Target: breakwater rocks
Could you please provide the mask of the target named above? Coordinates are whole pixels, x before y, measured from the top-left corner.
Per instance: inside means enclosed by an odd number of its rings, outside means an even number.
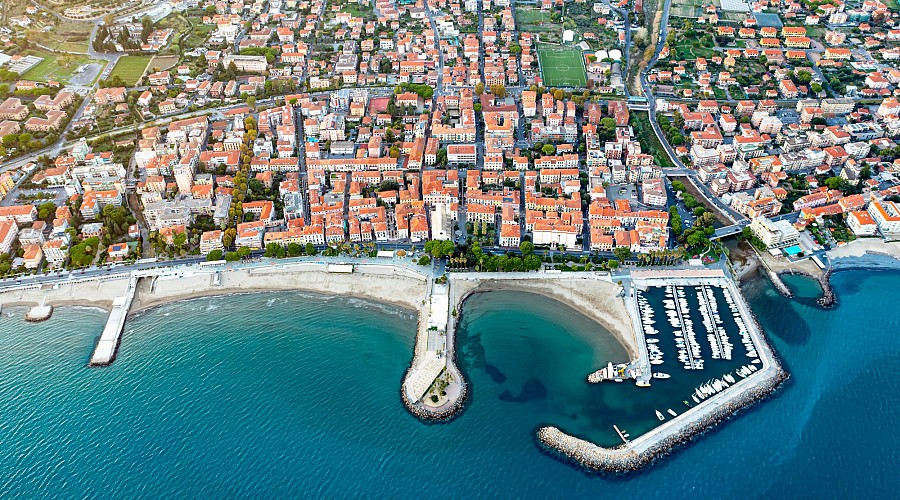
[[[788,374],[776,365],[772,367],[773,373],[767,376],[760,373],[761,379],[753,386],[744,388],[740,394],[721,404],[699,407],[684,414],[685,421],[681,422],[674,420],[626,444],[613,448],[605,448],[585,440],[572,436],[553,426],[545,426],[538,430],[537,437],[545,451],[564,459],[574,462],[590,470],[615,475],[623,475],[635,472],[647,466],[656,460],[669,454],[720,423],[728,419],[741,409],[767,398],[787,379]]]
[[[42,305],[33,307],[27,312],[25,316],[25,320],[29,322],[39,322],[44,321],[50,318],[53,311],[53,307],[48,305]]]
[[[768,275],[770,280],[776,288],[784,297],[788,298],[792,298],[793,294],[791,291],[783,281],[780,276],[780,274],[768,269],[767,270]]]
[[[824,308],[828,308],[834,305],[836,301],[836,297],[830,284],[830,277],[833,272],[833,268],[828,268],[825,272],[819,275],[815,275],[805,271],[792,269],[783,271],[776,273],[769,271],[769,275],[772,282],[782,295],[788,298],[793,298],[794,295],[782,280],[780,275],[787,274],[801,275],[816,280],[819,284],[823,291],[823,295],[814,302]]]
[[[401,386],[401,398],[406,409],[413,415],[423,421],[428,422],[448,422],[454,419],[461,414],[465,407],[466,400],[468,396],[468,389],[464,380],[460,384],[460,391],[459,396],[448,404],[438,408],[431,408],[427,406],[422,402],[414,403],[410,401],[403,386]]]
[[[829,267],[826,271],[818,280],[823,290],[823,296],[817,300],[817,303],[824,308],[832,307],[836,302],[836,297],[830,283],[830,278],[833,272],[833,269]]]

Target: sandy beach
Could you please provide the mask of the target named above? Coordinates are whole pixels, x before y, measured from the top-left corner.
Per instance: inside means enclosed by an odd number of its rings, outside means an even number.
[[[869,254],[876,254],[889,256],[900,260],[900,242],[886,242],[879,238],[862,238],[849,243],[827,252],[828,259],[832,261],[849,257],[860,257]]]
[[[122,295],[127,287],[127,278],[102,281],[91,281],[61,284],[57,286],[46,286],[39,289],[17,290],[0,293],[0,306],[32,306],[44,303],[55,307],[66,306],[96,307],[104,309],[110,309],[114,298]]]
[[[221,273],[220,283],[214,286],[212,274],[195,274],[182,277],[157,279],[145,278],[140,282],[137,294],[130,312],[132,314],[178,300],[235,293],[289,290],[301,290],[333,295],[349,295],[419,311],[425,298],[425,277],[407,273],[394,272],[392,266],[359,266],[353,274],[330,274],[311,264],[298,266],[294,269],[279,267],[233,270]],[[110,309],[113,299],[122,295],[127,287],[127,278],[102,281],[89,281],[48,286],[39,289],[19,290],[0,293],[0,306],[44,304],[55,306],[84,306]]]
[[[471,293],[495,290],[513,290],[539,294],[567,304],[595,321],[610,332],[625,348],[632,357],[637,357],[637,347],[631,319],[628,313],[623,299],[617,296],[619,285],[590,276],[566,277],[540,279],[532,274],[529,279],[494,279],[469,281],[457,274],[453,276],[457,300],[462,300]]]
[[[424,277],[420,280],[404,275],[358,270],[352,274],[337,274],[308,269],[295,271],[275,267],[249,270],[245,269],[222,273],[220,285],[213,285],[211,276],[197,276],[173,279],[160,279],[155,282],[152,293],[148,279],[141,283],[132,309],[133,313],[177,300],[234,293],[292,290],[301,290],[327,294],[359,297],[408,309],[419,310],[425,297]]]

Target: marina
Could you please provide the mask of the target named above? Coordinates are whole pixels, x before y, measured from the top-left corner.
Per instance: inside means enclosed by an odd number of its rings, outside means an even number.
[[[641,358],[629,364],[633,369],[640,368],[653,387],[645,391],[631,388],[626,395],[620,384],[600,386],[619,397],[628,398],[632,405],[630,411],[608,416],[619,429],[628,427],[630,436],[625,446],[615,444],[615,440],[584,436],[569,436],[561,429],[546,426],[539,434],[545,444],[591,468],[621,472],[642,466],[676,443],[684,442],[692,435],[728,416],[732,411],[763,397],[777,387],[786,375],[776,361],[735,284],[720,272],[703,271],[675,273],[671,272],[632,272],[630,283],[626,283],[626,300],[632,307]],[[610,370],[620,365],[610,365],[599,371],[609,379]],[[567,452],[566,443],[578,449],[576,453]],[[628,372],[612,371],[613,376]]]

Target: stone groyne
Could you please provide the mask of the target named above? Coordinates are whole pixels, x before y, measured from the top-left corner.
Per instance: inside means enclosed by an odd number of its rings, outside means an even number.
[[[819,284],[823,291],[823,295],[814,302],[824,308],[828,308],[834,305],[836,301],[836,297],[830,283],[830,277],[834,270],[829,267],[824,273],[817,275],[801,270],[792,269],[779,272],[768,271],[771,280],[774,286],[787,298],[794,298],[794,295],[782,280],[781,275],[786,274],[801,275],[816,280]]]
[[[767,268],[766,270],[769,278],[775,287],[784,297],[788,298],[792,298],[793,294],[781,278],[779,273],[777,273]]]
[[[742,389],[739,395],[731,397],[727,402],[717,405],[682,414],[686,420],[680,423],[672,421],[677,426],[669,428],[658,428],[632,442],[613,448],[605,448],[585,440],[572,436],[553,426],[541,427],[537,432],[537,438],[544,451],[565,460],[574,462],[592,471],[616,475],[623,475],[635,472],[649,465],[656,460],[668,455],[720,423],[727,420],[742,409],[766,399],[788,378],[788,374],[778,366],[773,366],[774,370],[771,374],[764,376],[753,386]]]
[[[833,273],[833,268],[829,267],[821,277],[817,278],[823,290],[823,296],[817,300],[817,303],[824,308],[832,307],[836,302],[836,296],[830,283],[830,278]]]

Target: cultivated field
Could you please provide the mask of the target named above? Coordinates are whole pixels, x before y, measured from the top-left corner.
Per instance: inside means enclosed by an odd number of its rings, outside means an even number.
[[[515,16],[518,29],[523,32],[541,32],[554,30],[558,32],[562,30],[561,24],[552,22],[549,13],[540,10],[539,8],[523,6],[516,6]]]
[[[703,14],[703,8],[711,4],[717,7],[720,7],[720,0],[672,0],[672,4],[670,8],[670,15],[675,17],[696,18]]]
[[[113,69],[109,77],[120,76],[126,82],[131,85],[136,84],[143,74],[153,56],[126,56],[119,59],[116,65]]]
[[[153,57],[148,66],[149,70],[147,71],[153,71],[155,67],[160,71],[169,69],[177,65],[180,59],[179,56],[175,55],[161,56],[157,55]]]
[[[554,87],[560,86],[567,87],[583,87],[586,83],[586,73],[584,63],[584,57],[581,51],[570,49],[559,49],[555,50],[543,48],[538,51],[543,81],[545,86]]]

